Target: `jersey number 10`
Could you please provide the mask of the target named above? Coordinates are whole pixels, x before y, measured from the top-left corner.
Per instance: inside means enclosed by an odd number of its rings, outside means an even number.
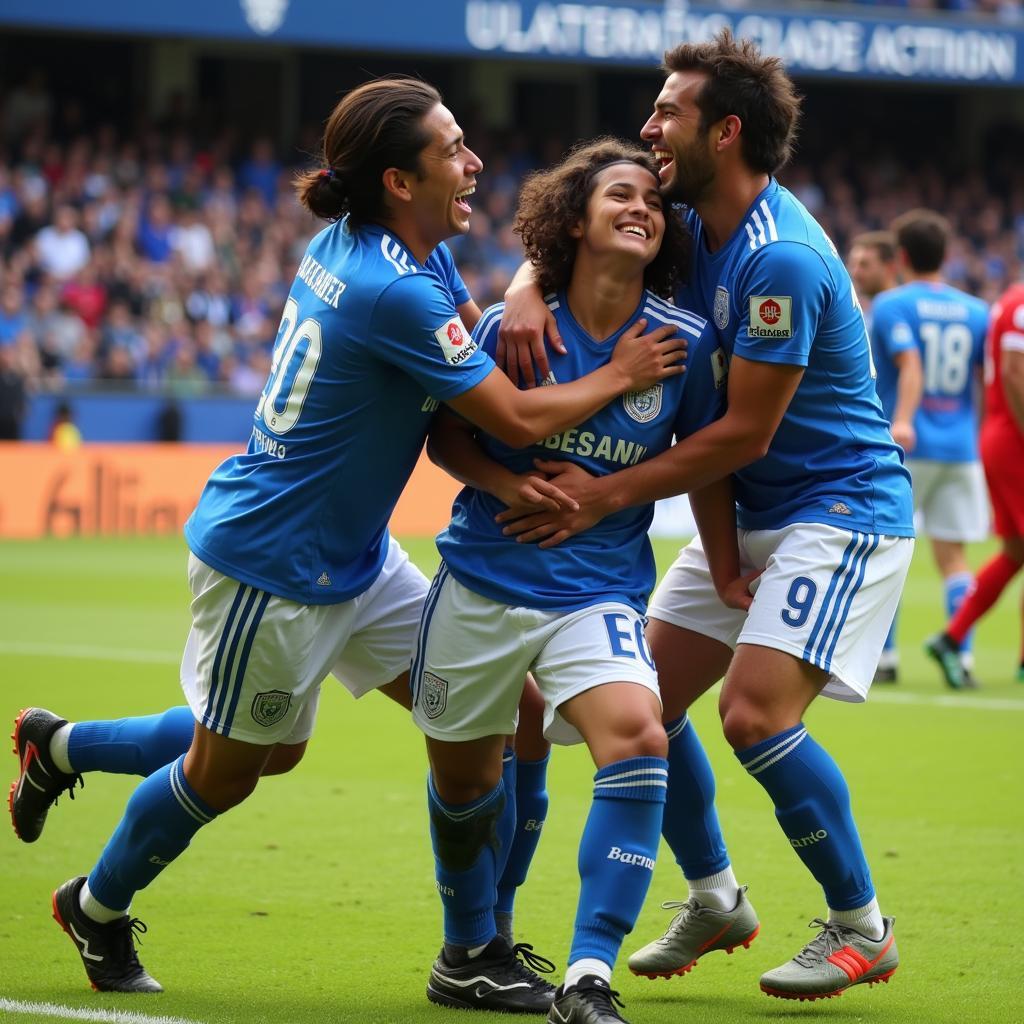
[[[274,349],[270,374],[255,411],[256,419],[262,418],[267,429],[277,435],[284,435],[293,428],[300,415],[322,353],[322,331],[318,321],[308,318],[296,327],[298,304],[294,298],[289,297],[285,305]],[[303,341],[308,342],[300,353],[300,347]]]

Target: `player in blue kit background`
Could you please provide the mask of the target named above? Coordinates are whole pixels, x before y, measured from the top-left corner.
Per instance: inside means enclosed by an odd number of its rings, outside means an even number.
[[[515,223],[564,335],[574,341],[567,354],[553,358],[546,384],[575,379],[605,364],[618,337],[640,319],[675,327],[690,339],[687,375],[621,397],[577,425],[524,449],[509,445],[444,412],[431,432],[430,453],[468,486],[457,497],[450,526],[437,540],[443,560],[426,603],[413,674],[415,720],[426,734],[431,767],[428,799],[446,941],[428,983],[429,998],[459,1008],[479,979],[474,957],[486,955],[496,932],[488,910],[511,828],[500,780],[502,737],[512,730],[525,672],[531,670],[546,701],[545,733],[555,743],[587,742],[597,768],[593,804],[579,849],[581,891],[569,966],[548,1020],[571,1024],[619,1021],[610,975],[624,935],[632,928],[650,881],[659,839],[667,770],[656,675],[643,633],[647,598],[656,576],[647,530],[654,510],[650,504],[622,510],[552,551],[519,546],[498,525],[503,478],[513,481],[553,450],[607,479],[665,449],[719,415],[724,377],[717,346],[706,320],[663,300],[684,268],[687,246],[681,225],[665,220],[654,162],[641,149],[611,140],[599,140],[573,151],[558,167],[532,175],[523,186]],[[723,584],[746,591],[739,574],[730,484],[724,480],[693,497],[703,519],[719,525],[708,540]],[[502,310],[500,304],[484,312],[475,335],[486,352],[495,351]]]
[[[257,407],[248,449],[215,469],[186,528],[193,621],[182,662],[181,681],[196,724],[189,751],[150,774],[131,795],[123,818],[89,876],[71,879],[53,894],[54,916],[74,942],[94,989],[151,993],[161,987],[138,962],[133,940],[132,897],[181,854],[201,828],[248,797],[274,758],[296,763],[312,731],[320,683],[332,671],[356,694],[380,687],[395,694],[408,684],[408,667],[427,583],[388,534],[387,521],[421,450],[433,412],[442,401],[511,445],[529,443],[577,423],[618,395],[677,376],[682,342],[661,343],[668,330],[638,339],[639,329],[619,342],[610,361],[585,379],[530,393],[518,391],[472,339],[455,306],[465,295],[440,242],[468,229],[475,178],[482,166],[434,88],[414,79],[382,79],[360,87],[341,99],[325,127],[322,168],[299,177],[299,199],[315,214],[333,222],[311,241],[286,303],[268,381]],[[23,743],[24,715],[16,736],[23,772],[11,805],[51,767],[38,744]],[[61,771],[42,782],[39,812],[69,783]],[[523,977],[514,949],[503,948],[491,968]]]
[[[988,538],[988,496],[978,450],[978,418],[974,396],[981,391],[988,312],[986,303],[945,283],[942,272],[950,231],[948,222],[936,212],[921,209],[905,212],[891,225],[897,244],[902,285],[879,296],[874,305],[873,341],[878,352],[895,352],[908,344],[922,366],[922,394],[913,420],[915,443],[906,463],[912,475],[915,506],[923,533],[929,537],[937,567],[943,580],[947,619],[955,614],[973,585],[973,576],[967,562],[965,544]],[[976,688],[969,633],[960,649],[962,685]],[[891,668],[894,682],[897,664],[894,624],[885,648],[893,650],[879,668]]]
[[[507,527],[523,541],[557,545],[608,515],[734,474],[743,570],[762,569],[749,612],[733,610],[718,600],[699,540],[683,550],[652,598],[647,635],[659,672],[668,737],[669,785],[663,830],[691,889],[665,935],[629,958],[633,972],[654,977],[685,973],[707,952],[748,944],[760,926],[734,875],[714,808],[714,780],[706,755],[685,715],[687,706],[725,674],[719,705],[725,735],[744,769],[766,789],[788,842],[823,889],[829,918],[812,922],[821,931],[791,961],[762,975],[761,990],[788,999],[832,997],[854,984],[887,980],[898,966],[892,918],[883,918],[853,817],[847,784],[838,766],[804,726],[803,715],[819,693],[850,702],[864,699],[912,557],[913,535],[910,480],[876,397],[868,338],[848,274],[828,237],[796,198],[772,177],[790,156],[801,102],[779,59],[762,57],[754,44],[723,31],[710,43],[681,45],[665,55],[666,81],[642,134],[659,161],[663,196],[688,204],[685,218],[695,237],[694,270],[677,301],[713,319],[730,363],[725,415],[660,455],[608,478],[587,476],[579,467],[544,465],[553,482],[580,501],[579,511],[528,515]],[[507,297],[505,315],[512,367],[537,352],[546,318],[528,271],[522,269]]]

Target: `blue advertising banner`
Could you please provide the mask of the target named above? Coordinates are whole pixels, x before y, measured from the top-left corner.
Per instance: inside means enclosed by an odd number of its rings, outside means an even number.
[[[796,11],[784,6],[737,10],[679,0],[593,3],[551,2],[544,0],[393,0],[385,6],[356,2],[315,3],[310,0],[187,0],[129,5],[117,0],[0,0],[0,25],[152,35],[201,36],[368,50],[473,56],[642,65],[657,64],[664,49],[681,41],[707,39],[723,26],[756,40],[764,51],[781,56],[795,75],[988,85],[1024,84],[1024,27],[959,15],[920,17],[865,15],[852,9]]]

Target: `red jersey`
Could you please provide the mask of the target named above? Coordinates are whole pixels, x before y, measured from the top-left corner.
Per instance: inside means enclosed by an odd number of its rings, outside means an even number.
[[[1024,284],[1011,286],[993,306],[986,346],[985,375],[986,388],[985,403],[985,420],[1000,420],[1003,426],[1010,426],[1020,435],[1020,430],[1009,409],[1003,389],[1002,376],[1003,352],[1009,350],[1024,353]]]

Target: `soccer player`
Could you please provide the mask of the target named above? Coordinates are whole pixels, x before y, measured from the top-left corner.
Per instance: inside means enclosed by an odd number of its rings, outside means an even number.
[[[869,231],[858,235],[851,241],[847,261],[847,265],[870,336],[871,330],[871,312],[874,299],[881,293],[897,285],[896,268],[896,246],[891,231]]]
[[[912,557],[913,533],[909,476],[877,403],[867,334],[848,273],[827,236],[802,205],[772,177],[791,154],[800,101],[780,62],[724,31],[708,43],[681,45],[665,54],[666,80],[642,135],[655,150],[665,199],[687,203],[686,219],[695,237],[694,274],[677,301],[713,319],[729,361],[726,414],[662,454],[608,477],[589,477],[578,468],[540,463],[555,484],[581,501],[578,512],[527,516],[508,527],[524,540],[556,545],[607,515],[735,474],[741,567],[762,570],[749,611],[730,609],[718,599],[699,540],[684,549],[652,598],[647,635],[659,673],[669,745],[669,783],[663,832],[689,883],[690,894],[664,936],[630,957],[633,972],[653,977],[686,973],[703,954],[748,944],[759,929],[757,918],[733,872],[714,808],[714,780],[705,753],[685,715],[688,705],[725,674],[719,703],[725,735],[741,764],[767,792],[789,845],[823,889],[828,912],[818,935],[789,962],[762,975],[761,988],[770,995],[798,999],[832,997],[854,984],[886,980],[898,967],[892,917],[882,917],[841,770],[802,722],[807,709],[819,694],[847,701],[864,701]],[[511,366],[540,351],[547,317],[523,268],[505,301]]]
[[[596,767],[592,805],[579,850],[581,891],[567,973],[548,1019],[559,1024],[608,1024],[620,1020],[610,977],[622,940],[632,928],[649,885],[659,841],[667,777],[666,744],[655,670],[643,634],[646,599],[656,578],[648,531],[654,510],[650,503],[622,510],[552,551],[517,545],[494,519],[507,503],[492,497],[533,467],[534,458],[555,450],[609,480],[708,423],[719,413],[724,376],[713,332],[704,319],[666,302],[684,265],[688,242],[680,222],[665,218],[655,162],[636,147],[605,138],[578,148],[557,167],[532,175],[523,186],[515,224],[562,333],[574,341],[567,355],[553,357],[549,382],[574,380],[605,364],[616,339],[641,317],[681,330],[691,338],[687,375],[622,397],[577,425],[530,447],[516,448],[442,411],[428,445],[437,461],[468,484],[456,500],[451,524],[437,541],[443,560],[427,601],[413,670],[414,718],[426,735],[431,767],[428,797],[438,888],[444,907],[445,945],[432,971],[427,996],[441,1005],[466,1006],[466,991],[481,984],[475,958],[487,956],[496,931],[488,907],[507,843],[509,810],[501,784],[502,737],[512,729],[524,673],[532,670],[546,701],[545,732],[556,743],[587,742]],[[730,482],[725,480],[693,495],[699,521],[706,525],[715,581],[742,594]],[[500,304],[484,312],[475,336],[485,351],[495,351],[502,312]]]
[[[1002,592],[1024,564],[1024,285],[1017,284],[1006,291],[993,307],[987,343],[985,410],[980,439],[980,451],[994,513],[995,529],[1001,540],[1001,551],[981,568],[967,597],[942,633],[928,641],[925,649],[938,663],[948,684],[955,688],[963,685],[962,646],[972,627],[994,604]],[[1022,620],[1021,656],[1017,679],[1024,682],[1024,624]]]
[[[983,472],[978,457],[975,391],[980,390],[988,312],[985,303],[945,283],[941,275],[950,233],[947,220],[931,210],[910,210],[895,220],[891,228],[897,243],[899,271],[903,284],[878,296],[873,307],[873,337],[880,382],[890,353],[899,370],[899,392],[892,428],[896,439],[905,372],[898,361],[913,356],[916,376],[923,366],[922,390],[913,422],[914,444],[907,451],[915,505],[923,532],[930,538],[934,559],[943,581],[947,616],[956,613],[972,585],[972,575],[966,559],[965,543],[983,540],[988,536],[988,509]],[[875,679],[896,683],[898,663],[895,619]],[[972,671],[969,635],[961,646],[962,684],[977,687]],[[878,388],[886,412],[891,402],[882,385]]]
[[[680,373],[681,341],[663,342],[667,329],[638,340],[639,328],[619,342],[610,361],[583,380],[532,392],[519,392],[471,338],[456,307],[468,301],[441,241],[468,230],[475,180],[482,166],[434,88],[416,79],[385,79],[366,84],[344,96],[328,119],[323,144],[324,167],[300,176],[296,190],[309,211],[331,222],[309,245],[285,304],[269,379],[256,407],[249,447],[214,470],[186,527],[193,619],[182,662],[181,681],[196,723],[189,752],[153,772],[136,788],[114,833],[89,876],[70,879],[53,894],[54,915],[75,944],[94,989],[148,993],[161,987],[138,962],[128,910],[133,897],[184,851],[198,831],[250,795],[273,757],[297,760],[312,731],[320,683],[332,671],[354,692],[407,687],[409,662],[427,584],[386,530],[391,511],[417,460],[438,401],[444,402],[509,444],[525,444],[572,426],[623,393],[654,385]],[[507,948],[492,969],[520,975],[526,969]]]

